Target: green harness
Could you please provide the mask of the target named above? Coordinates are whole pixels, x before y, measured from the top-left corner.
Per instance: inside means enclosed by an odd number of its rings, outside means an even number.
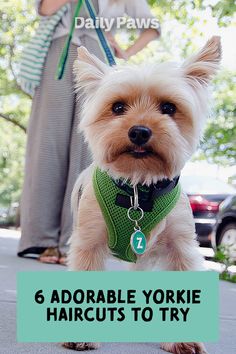
[[[124,194],[122,195],[131,196],[124,190],[120,189],[111,177],[107,173],[102,171],[98,168],[96,168],[93,175],[93,185],[96,197],[99,204],[105,220],[108,232],[108,244],[114,256],[115,256],[125,261],[132,262],[137,262],[137,256],[133,251],[130,244],[130,238],[134,231],[133,223],[129,219],[127,216],[127,208],[116,205],[117,194]],[[181,189],[178,182],[177,185],[169,192],[156,198],[154,202],[152,210],[144,213],[144,217],[140,222],[140,226],[144,234],[148,236],[153,228],[162,220],[166,217],[166,216],[175,206],[180,196]],[[140,215],[139,211],[132,210],[132,217],[138,219]]]

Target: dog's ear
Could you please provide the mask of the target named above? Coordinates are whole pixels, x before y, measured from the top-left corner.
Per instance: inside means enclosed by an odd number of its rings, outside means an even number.
[[[76,90],[84,89],[88,94],[95,90],[101,80],[109,69],[109,67],[101,61],[95,56],[88,52],[88,50],[84,47],[79,47],[77,51],[78,51],[78,56],[75,61],[73,70],[75,75],[76,85]]]
[[[198,53],[194,55],[184,62],[182,67],[184,71],[184,75],[188,80],[189,83],[195,85],[193,84],[197,82],[203,85],[208,84],[211,78],[212,78],[219,68],[219,64],[221,59],[221,44],[219,36],[213,36]]]

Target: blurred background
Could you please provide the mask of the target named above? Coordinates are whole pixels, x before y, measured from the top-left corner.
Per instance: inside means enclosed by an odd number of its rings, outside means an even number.
[[[236,201],[234,197],[236,184],[236,111],[235,107],[236,97],[236,48],[235,44],[236,32],[236,6],[234,0],[199,0],[195,1],[185,0],[172,1],[168,0],[148,0],[153,12],[160,21],[162,29],[162,36],[160,40],[153,42],[144,50],[131,60],[135,63],[166,60],[181,61],[204,44],[207,39],[213,35],[220,35],[222,39],[223,53],[222,69],[214,81],[212,89],[213,99],[210,116],[208,120],[202,141],[196,154],[183,171],[182,184],[189,197],[195,219],[198,238],[202,245],[208,246],[221,244],[236,245]],[[1,1],[0,16],[0,160],[0,227],[19,227],[19,207],[23,177],[25,144],[26,143],[27,125],[30,110],[31,98],[22,92],[17,82],[20,54],[22,49],[36,29],[38,22],[34,8],[34,1],[18,0]],[[116,38],[124,48],[135,39],[135,32],[128,32],[121,30]]]

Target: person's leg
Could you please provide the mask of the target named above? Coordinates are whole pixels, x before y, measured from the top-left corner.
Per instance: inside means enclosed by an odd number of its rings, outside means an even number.
[[[72,232],[72,216],[70,202],[72,190],[76,180],[79,174],[86,168],[87,168],[92,161],[90,153],[82,135],[78,130],[79,121],[80,121],[81,100],[77,98],[76,103],[76,108],[74,117],[73,122],[71,140],[70,150],[69,171],[68,176],[65,196],[63,206],[61,222],[61,234],[59,242],[59,249],[61,254],[65,255],[68,249],[68,240]],[[81,39],[82,45],[86,47],[89,51],[104,61],[104,56],[99,45],[97,41],[84,35]],[[64,263],[64,259],[62,259],[62,263]]]
[[[40,87],[37,89],[36,94],[33,100],[32,109],[28,130],[28,138],[26,155],[25,176],[24,184],[21,203],[21,224],[22,234],[19,246],[19,251],[18,255],[22,256],[26,253],[41,253],[43,249],[50,247],[58,247],[58,241],[60,233],[62,207],[67,180],[69,161],[69,151],[71,134],[72,118],[74,114],[74,108],[73,75],[71,70],[66,69],[64,77],[61,81],[56,81],[54,78],[59,57],[64,45],[65,38],[60,38],[53,41],[49,51]]]

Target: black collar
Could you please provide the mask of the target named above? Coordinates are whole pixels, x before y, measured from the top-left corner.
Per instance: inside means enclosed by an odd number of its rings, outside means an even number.
[[[165,179],[161,180],[156,183],[149,186],[144,186],[140,184],[137,185],[138,189],[138,193],[139,203],[140,206],[145,212],[152,211],[153,206],[155,199],[163,195],[168,193],[174,189],[178,183],[180,176],[176,176],[173,180]],[[113,180],[117,187],[129,195],[126,195],[118,193],[116,199],[116,205],[129,209],[131,206],[131,196],[133,196],[133,187],[128,183],[125,184],[123,180]]]

